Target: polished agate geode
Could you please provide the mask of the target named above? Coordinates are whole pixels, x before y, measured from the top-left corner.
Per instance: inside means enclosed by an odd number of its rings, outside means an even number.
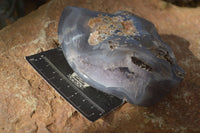
[[[146,20],[131,13],[124,11],[119,11],[113,14],[91,11],[87,9],[75,7],[66,7],[63,12],[60,19],[58,30],[59,41],[61,45],[64,55],[72,68],[85,82],[97,89],[125,100],[130,103],[135,105],[148,106],[157,102],[171,90],[175,86],[179,84],[184,77],[184,72],[177,64],[173,53],[169,46],[161,40],[153,24]]]

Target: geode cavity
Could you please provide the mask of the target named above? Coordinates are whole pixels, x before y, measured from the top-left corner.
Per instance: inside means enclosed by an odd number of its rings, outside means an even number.
[[[68,62],[74,71],[86,82],[90,85],[102,91],[116,96],[122,99],[124,99],[133,104],[144,106],[152,105],[158,101],[169,92],[171,88],[179,84],[184,77],[184,72],[177,64],[173,53],[169,46],[161,40],[153,24],[146,20],[131,13],[123,11],[119,11],[114,14],[111,14],[93,11],[82,8],[74,7],[66,7],[61,16],[58,29],[59,41],[61,44],[63,52]]]

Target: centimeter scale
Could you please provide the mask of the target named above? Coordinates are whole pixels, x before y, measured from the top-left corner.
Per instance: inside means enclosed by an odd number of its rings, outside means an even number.
[[[109,94],[107,94],[94,88],[90,86],[81,79],[71,68],[68,64],[63,54],[62,50],[59,46],[58,48],[53,49],[33,55],[29,56],[26,57],[26,59],[32,66],[50,85],[66,100],[84,116],[89,120],[93,122],[109,112],[110,112],[124,103],[123,100]]]

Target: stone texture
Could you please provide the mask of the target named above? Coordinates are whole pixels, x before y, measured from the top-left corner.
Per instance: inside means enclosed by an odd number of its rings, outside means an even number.
[[[77,0],[53,0],[25,17],[6,27],[0,31],[0,121],[0,132],[7,133],[15,132],[19,133],[24,132],[38,133],[61,132],[131,132],[151,133],[158,132],[181,132],[196,133],[200,132],[200,103],[199,105],[200,94],[200,8],[183,8],[177,7],[159,0],[101,0],[95,1],[89,0],[85,1]],[[161,35],[162,39],[169,44],[174,52],[177,59],[177,63],[185,70],[186,74],[185,78],[182,83],[178,86],[160,103],[147,108],[135,106],[126,103],[121,107],[93,123],[87,120],[77,112],[46,83],[33,69],[24,59],[25,56],[33,54],[53,48],[57,46],[57,27],[59,18],[63,8],[68,5],[82,7],[94,10],[113,13],[117,10],[124,10],[132,12],[153,22]]]

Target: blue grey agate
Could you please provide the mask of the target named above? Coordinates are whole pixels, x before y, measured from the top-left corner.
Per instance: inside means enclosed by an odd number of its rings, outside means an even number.
[[[72,68],[85,82],[97,89],[125,100],[133,105],[147,106],[151,105],[161,100],[170,90],[181,82],[185,75],[183,70],[177,65],[175,57],[169,46],[161,40],[153,24],[146,20],[131,13],[123,11],[119,11],[113,14],[91,11],[87,9],[75,7],[66,7],[63,12],[60,19],[58,30],[59,41],[61,45],[64,55]]]

